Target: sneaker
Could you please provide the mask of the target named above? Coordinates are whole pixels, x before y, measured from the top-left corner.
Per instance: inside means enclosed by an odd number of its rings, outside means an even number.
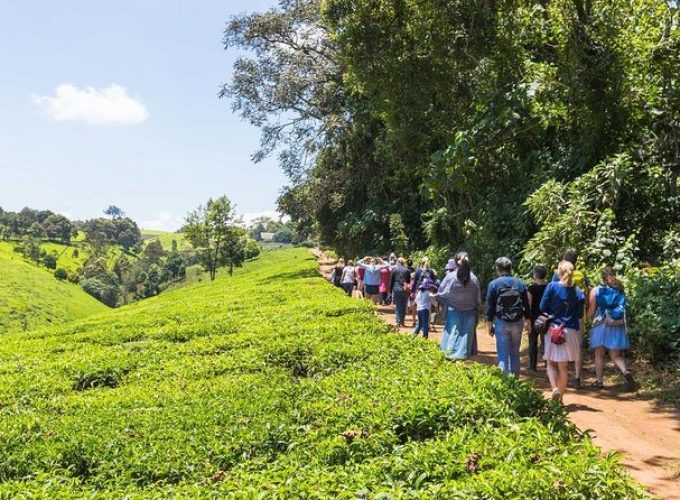
[[[628,371],[623,374],[626,382],[626,387],[627,391],[633,392],[637,390],[637,385],[630,371]]]
[[[559,390],[560,389],[555,388],[557,389],[553,389],[551,397],[552,401],[559,403],[561,402],[561,394]]]
[[[604,385],[603,382],[599,381],[594,381],[596,382],[592,383],[589,387],[594,390],[600,390],[604,389]]]
[[[578,389],[577,390],[581,388],[581,382],[580,377],[578,378],[574,378],[570,380],[569,381],[568,386],[574,389]]]

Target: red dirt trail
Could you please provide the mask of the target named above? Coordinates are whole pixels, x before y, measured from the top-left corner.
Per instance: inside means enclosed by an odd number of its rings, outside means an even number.
[[[680,412],[661,407],[652,400],[647,400],[623,391],[621,386],[608,387],[605,391],[577,390],[569,389],[564,399],[569,418],[580,430],[590,430],[594,442],[605,452],[615,451],[621,454],[621,463],[637,481],[646,486],[651,493],[665,499],[680,499]],[[495,364],[495,341],[486,333],[486,328],[480,327],[477,333],[479,354],[472,359],[478,362]],[[531,380],[537,389],[542,390],[547,398],[550,394],[550,388],[542,362],[536,375],[525,373],[528,362],[526,352],[522,352],[522,378]],[[376,307],[376,314],[396,329],[393,306]],[[330,276],[334,261],[319,259],[320,271],[325,278]],[[439,342],[442,327],[437,325],[437,333],[430,332],[430,340]],[[582,378],[594,380],[594,374],[586,367]],[[402,333],[411,333],[411,327],[401,329]],[[411,326],[410,314],[405,322]],[[607,368],[611,372],[611,362]]]

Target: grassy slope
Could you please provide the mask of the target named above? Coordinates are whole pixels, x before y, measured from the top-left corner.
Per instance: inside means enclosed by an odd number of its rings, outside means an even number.
[[[0,243],[0,333],[30,329],[49,324],[57,325],[107,310],[109,309],[87,294],[78,286],[56,280],[51,272],[32,265],[22,260],[20,256],[13,251],[9,243]]]
[[[22,494],[49,497],[204,497],[234,493],[249,499],[263,491],[280,498],[373,496],[380,491],[400,497],[415,496],[535,498],[622,498],[627,491],[637,495],[611,458],[601,459],[587,438],[579,440],[558,409],[524,384],[486,366],[446,363],[433,344],[393,334],[373,315],[369,304],[349,299],[318,277],[314,260],[303,249],[268,253],[228,277],[173,292],[71,325],[5,337],[0,351],[0,497]]]
[[[190,243],[185,239],[183,234],[156,230],[141,230],[142,236],[146,244],[147,242],[154,240],[159,240],[166,251],[172,250],[172,241],[175,240],[178,245],[178,249],[179,251],[191,249]]]

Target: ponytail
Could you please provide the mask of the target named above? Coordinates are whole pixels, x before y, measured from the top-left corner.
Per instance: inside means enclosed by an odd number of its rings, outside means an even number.
[[[564,260],[559,263],[558,268],[558,273],[559,279],[562,284],[570,287],[573,286],[573,277],[574,267],[572,263],[568,261]]]
[[[606,265],[601,271],[601,277],[604,284],[623,293],[624,291],[624,285],[620,279],[616,275],[616,273],[612,267]]]
[[[467,285],[471,278],[471,272],[468,254],[464,252],[459,252],[455,257],[456,264],[458,265],[457,271],[457,278],[463,285]]]

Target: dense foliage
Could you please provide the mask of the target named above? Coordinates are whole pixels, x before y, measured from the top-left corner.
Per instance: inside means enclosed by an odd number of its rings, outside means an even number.
[[[505,376],[490,366],[446,363],[434,344],[394,334],[373,315],[370,304],[349,299],[319,278],[314,259],[304,250],[268,252],[229,277],[172,292],[76,324],[5,337],[0,347],[0,464],[0,496],[131,498],[210,497],[232,494],[248,499],[262,495],[281,498],[372,498],[384,493],[395,497],[516,498],[634,498],[642,496],[610,457],[601,458],[596,448],[567,422],[561,410],[523,382]]]
[[[242,220],[235,214],[231,201],[225,196],[214,199],[209,199],[206,204],[199,207],[188,214],[183,230],[186,238],[192,245],[196,251],[199,262],[209,274],[211,280],[215,279],[218,269],[222,267],[227,267],[231,275],[235,267],[241,267],[246,260],[257,256],[260,252],[259,243],[250,244],[247,230],[242,225]]]
[[[680,289],[680,261],[664,265],[659,268],[630,271],[628,278],[628,298],[630,306],[629,315],[629,330],[639,352],[654,362],[666,361],[680,355]]]
[[[581,250],[588,265],[617,264],[657,263],[677,253],[680,230],[680,80],[680,33],[677,3],[660,0],[448,1],[280,0],[278,9],[232,18],[227,27],[225,44],[251,50],[254,57],[240,59],[224,94],[234,97],[235,109],[263,131],[263,151],[257,158],[280,145],[282,166],[292,181],[278,203],[302,227],[316,230],[322,241],[348,256],[392,249],[395,216],[401,218],[407,250],[425,250],[442,257],[461,247],[470,252],[483,278],[489,276],[492,261],[500,254],[553,265],[567,244]]]

